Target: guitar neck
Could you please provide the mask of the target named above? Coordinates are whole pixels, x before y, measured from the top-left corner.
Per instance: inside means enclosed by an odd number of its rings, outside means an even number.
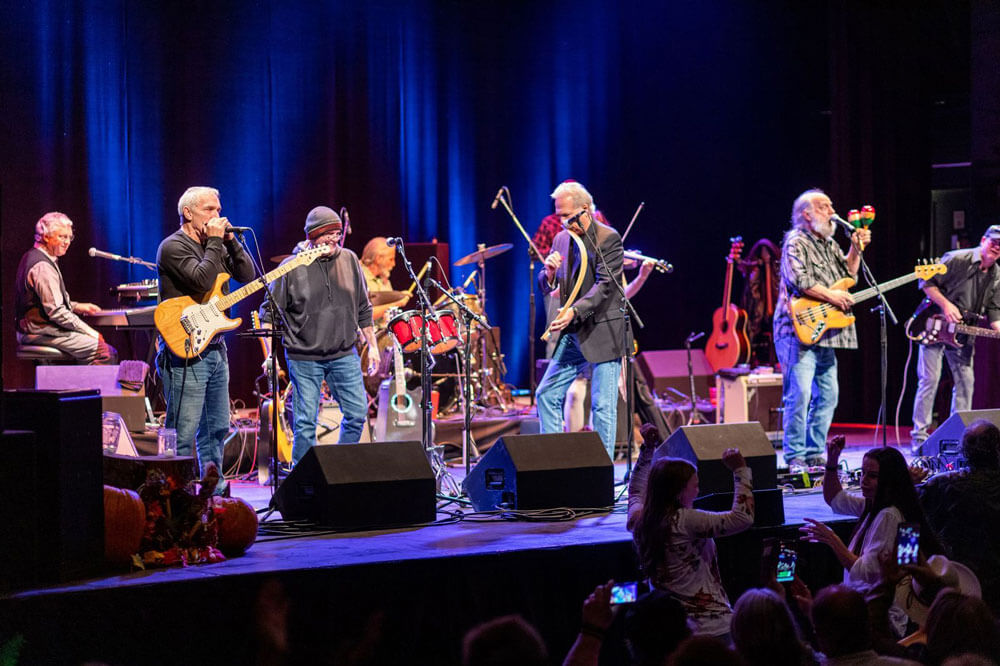
[[[992,338],[996,339],[1000,338],[1000,332],[990,328],[979,327],[962,324],[958,324],[956,327],[956,332],[962,334],[978,337]]]
[[[264,286],[285,275],[294,269],[306,263],[302,257],[296,257],[275,269],[267,273],[261,278],[256,279],[249,283],[219,298],[217,302],[220,310],[226,310],[258,291]]]
[[[885,282],[880,284],[876,287],[871,287],[852,294],[855,303],[861,302],[876,296],[881,291],[888,291],[918,279],[917,274],[909,274]]]
[[[734,263],[732,259],[727,259],[727,268],[724,286],[723,301],[722,307],[724,312],[727,310],[731,300],[731,290],[733,271],[733,265]]]

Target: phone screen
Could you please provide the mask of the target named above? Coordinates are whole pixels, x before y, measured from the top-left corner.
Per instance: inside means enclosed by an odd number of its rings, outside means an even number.
[[[918,557],[920,530],[919,524],[913,523],[903,523],[898,526],[896,543],[897,561],[898,565],[916,564],[918,561]]]
[[[618,585],[612,585],[611,592],[610,604],[614,605],[634,603],[637,598],[637,582],[631,582]]]
[[[776,572],[776,580],[779,582],[790,582],[794,579],[796,567],[797,553],[793,548],[785,544],[782,544],[779,551]]]

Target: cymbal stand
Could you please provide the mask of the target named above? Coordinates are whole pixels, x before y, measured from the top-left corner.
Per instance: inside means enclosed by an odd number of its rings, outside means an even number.
[[[505,413],[509,409],[499,388],[492,377],[492,369],[488,365],[487,339],[485,334],[480,334],[480,356],[481,360],[480,371],[480,391],[479,400],[485,404],[487,393],[493,393],[497,398],[501,408]],[[483,313],[486,314],[486,267],[485,260],[481,255],[477,263],[479,272],[479,281],[477,294]],[[481,243],[477,245],[477,250],[481,253],[487,248]],[[484,318],[476,316],[477,322],[481,322]],[[485,330],[491,330],[492,327],[486,326]]]
[[[422,419],[421,438],[424,451],[434,472],[440,493],[458,497],[461,493],[459,485],[452,475],[448,472],[441,454],[441,448],[436,446],[434,440],[434,426],[432,416],[431,392],[432,388],[431,373],[436,361],[431,351],[431,342],[427,317],[433,316],[434,308],[427,293],[427,288],[433,280],[428,275],[421,284],[405,254],[402,241],[395,246],[405,269],[416,286],[415,291],[420,302],[421,316],[421,344],[420,348],[421,386],[421,415]]]
[[[476,451],[471,429],[472,408],[471,357],[471,328],[473,320],[477,323],[486,331],[493,330],[485,318],[475,313],[460,300],[455,298],[451,293],[443,289],[442,285],[432,278],[428,278],[431,285],[435,286],[450,300],[455,304],[462,316],[466,333],[464,343],[465,351],[463,362],[463,373],[464,377],[463,388],[463,461],[467,477],[471,470],[471,459],[470,452]]]

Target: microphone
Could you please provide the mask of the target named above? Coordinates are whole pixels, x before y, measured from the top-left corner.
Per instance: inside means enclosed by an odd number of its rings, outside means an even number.
[[[225,230],[226,233],[241,233],[251,231],[251,227],[241,226],[227,226]]]
[[[386,239],[386,245],[390,247],[400,247],[404,244],[400,237],[390,237]]]
[[[93,247],[91,247],[88,252],[89,256],[94,257],[107,259],[111,260],[122,261],[126,261],[127,259],[119,255],[99,250]]]
[[[491,205],[491,209],[496,209],[502,196],[504,189],[503,185],[498,191]]]
[[[848,235],[852,235],[856,229],[851,223],[845,220],[838,215],[834,213],[830,219],[832,221],[842,228]]]

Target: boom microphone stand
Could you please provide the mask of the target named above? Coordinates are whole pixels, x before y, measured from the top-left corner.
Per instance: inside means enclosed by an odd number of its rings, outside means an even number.
[[[456,481],[447,470],[443,459],[434,444],[431,396],[431,373],[436,361],[430,350],[431,342],[428,323],[429,316],[436,316],[427,292],[432,280],[428,275],[422,285],[405,254],[402,238],[394,238],[387,241],[389,245],[395,247],[409,276],[415,286],[415,292],[420,302],[421,316],[421,344],[420,348],[421,388],[422,444],[442,493],[447,489],[456,497],[460,495],[460,490]]]
[[[478,315],[465,305],[461,300],[457,299],[438,282],[431,278],[427,278],[431,285],[437,287],[461,312],[466,333],[464,344],[463,372],[464,376],[463,389],[464,394],[463,405],[464,426],[463,441],[463,461],[467,477],[471,470],[471,459],[470,452],[475,449],[471,431],[472,407],[471,356],[471,325],[474,320],[487,332],[493,329],[484,318]]]

